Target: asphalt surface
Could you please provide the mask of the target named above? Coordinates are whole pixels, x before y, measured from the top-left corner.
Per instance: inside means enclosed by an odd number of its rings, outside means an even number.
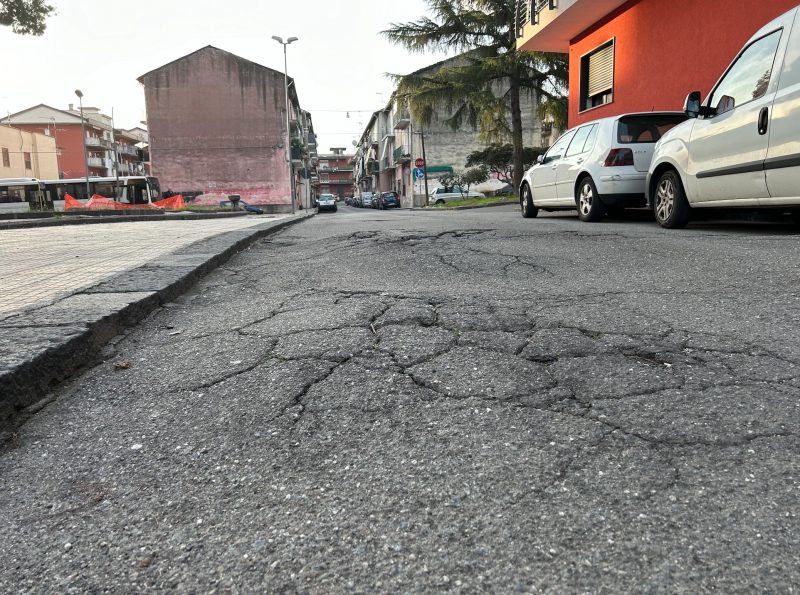
[[[795,229],[778,225],[706,223],[671,232],[638,218],[583,225],[572,215],[523,220],[511,206],[458,212],[376,211],[339,208],[261,241],[201,281],[191,292],[160,310],[106,351],[107,360],[57,392],[57,400],[32,417],[0,453],[0,592],[303,592],[314,593],[445,592],[683,593],[796,592],[800,583],[800,525],[798,521],[800,377],[800,253]]]

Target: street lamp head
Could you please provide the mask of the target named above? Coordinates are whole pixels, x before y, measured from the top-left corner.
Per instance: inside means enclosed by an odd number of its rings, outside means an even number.
[[[298,41],[298,38],[296,37],[291,37],[287,39],[287,44],[290,44],[296,41]]]
[[[84,97],[83,96],[83,93],[78,89],[79,90],[75,90],[75,94],[80,98]]]
[[[277,41],[278,42],[282,44],[284,43],[282,38],[278,36],[272,36],[272,39]]]

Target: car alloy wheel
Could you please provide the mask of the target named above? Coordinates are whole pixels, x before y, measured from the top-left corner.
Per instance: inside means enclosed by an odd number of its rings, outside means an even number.
[[[685,228],[690,219],[690,207],[679,174],[673,170],[666,170],[658,181],[653,202],[654,215],[658,224],[667,229]]]
[[[593,190],[591,186],[588,182],[584,182],[581,187],[579,198],[579,212],[585,217],[587,217],[591,211],[594,198]]]
[[[675,204],[675,185],[670,177],[665,177],[661,179],[657,189],[656,196],[655,211],[657,219],[661,223],[665,222],[669,220],[673,212]]]
[[[599,196],[593,181],[590,177],[586,176],[580,182],[576,195],[576,201],[578,210],[579,220],[586,222],[596,222],[602,219],[606,211],[606,207]]]
[[[534,205],[532,193],[527,183],[522,185],[520,204],[523,218],[532,218],[538,216],[538,208]]]

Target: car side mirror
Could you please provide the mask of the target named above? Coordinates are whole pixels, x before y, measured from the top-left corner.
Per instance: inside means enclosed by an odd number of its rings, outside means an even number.
[[[689,118],[698,118],[701,114],[701,102],[702,100],[700,91],[694,91],[689,93],[684,104],[684,111]]]
[[[538,164],[542,164],[544,160],[544,156],[545,155],[541,154],[537,156],[536,163]]]

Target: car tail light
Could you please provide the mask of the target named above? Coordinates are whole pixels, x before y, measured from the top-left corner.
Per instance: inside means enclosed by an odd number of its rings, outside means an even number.
[[[633,166],[634,162],[633,153],[631,149],[625,148],[620,149],[612,149],[609,153],[604,163],[604,167]]]

